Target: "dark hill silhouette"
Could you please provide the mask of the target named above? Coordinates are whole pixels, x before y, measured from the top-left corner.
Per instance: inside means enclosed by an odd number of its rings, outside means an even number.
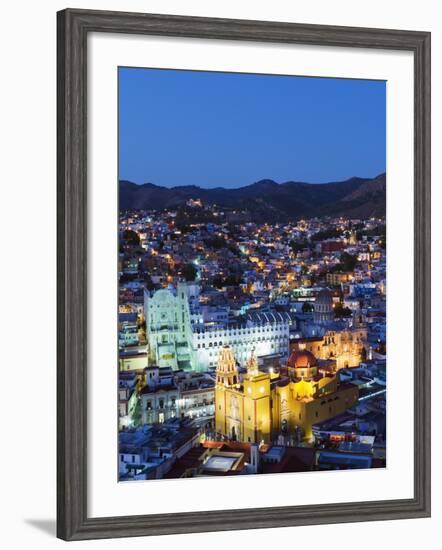
[[[218,188],[208,189],[192,186],[179,186],[172,188],[163,187],[150,183],[139,185],[123,180],[119,182],[119,202],[121,210],[131,209],[158,210],[180,206],[191,198],[200,198],[204,203],[245,210],[249,212],[252,219],[272,222],[293,220],[327,215],[331,216],[364,217],[385,215],[386,189],[386,175],[382,174],[374,178],[360,178],[354,177],[344,181],[321,184],[314,184],[290,181],[280,184],[268,179],[235,189]]]

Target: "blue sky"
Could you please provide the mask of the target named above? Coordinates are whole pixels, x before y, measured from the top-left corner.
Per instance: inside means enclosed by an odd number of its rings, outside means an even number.
[[[138,183],[149,182],[164,186],[193,185],[210,188],[220,186],[231,188],[242,186],[267,178],[280,182],[291,180],[317,183],[342,180],[353,176],[374,177],[385,170],[386,156],[385,120],[386,116],[386,82],[377,81],[261,75],[131,68],[119,68],[119,177]]]

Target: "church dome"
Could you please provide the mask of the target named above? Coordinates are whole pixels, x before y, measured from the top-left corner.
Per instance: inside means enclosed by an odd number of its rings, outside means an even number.
[[[329,289],[325,288],[319,292],[315,300],[315,304],[326,304],[328,305],[333,303],[333,297],[331,292]]]
[[[290,356],[288,360],[287,366],[290,368],[295,368],[295,369],[312,367],[316,365],[316,359],[314,355],[310,352],[306,350],[298,350],[293,352]]]

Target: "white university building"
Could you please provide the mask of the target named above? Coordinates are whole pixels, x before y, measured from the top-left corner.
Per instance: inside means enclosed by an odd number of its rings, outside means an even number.
[[[245,364],[253,351],[257,357],[276,354],[287,357],[289,346],[289,333],[291,324],[295,322],[292,315],[274,311],[249,313],[241,323],[227,322],[223,307],[219,309],[222,315],[217,316],[217,308],[201,307],[199,301],[200,288],[197,284],[179,283],[176,289],[161,289],[152,294],[146,290],[144,296],[146,327],[149,351],[149,364],[176,369],[204,371],[217,365],[219,355],[224,345],[229,345],[233,349],[235,357],[240,364]]]

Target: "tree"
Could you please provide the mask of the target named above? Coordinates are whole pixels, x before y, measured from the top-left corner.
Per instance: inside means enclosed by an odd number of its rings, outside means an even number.
[[[132,412],[131,417],[132,422],[135,427],[139,426],[141,423],[142,418],[141,411],[141,401],[138,397],[134,408]]]
[[[123,238],[129,246],[130,245],[135,246],[139,246],[140,244],[140,239],[138,233],[132,230],[128,229],[126,229],[123,234]]]
[[[375,349],[376,352],[381,354],[384,355],[386,354],[386,343],[382,341],[380,341]]]
[[[182,267],[181,271],[182,275],[187,282],[194,282],[197,275],[197,270],[195,266],[191,263],[187,263]]]
[[[356,255],[352,255],[346,252],[343,252],[340,257],[340,262],[341,270],[344,271],[353,271],[357,263],[357,257]]]
[[[226,241],[223,237],[217,236],[212,236],[204,239],[204,243],[206,247],[211,248],[217,250],[219,250],[226,247]]]
[[[155,289],[155,286],[150,275],[150,274],[147,273],[145,276],[145,285],[147,290],[151,291]]]
[[[214,287],[218,288],[219,289],[223,288],[224,284],[224,280],[218,273],[213,279],[212,283]]]
[[[352,316],[352,312],[348,307],[344,307],[342,302],[338,302],[335,306],[334,311],[335,317],[340,318],[348,318]]]
[[[124,274],[120,275],[119,280],[120,284],[122,284],[136,280],[138,277],[138,275],[133,273],[122,273]]]
[[[231,243],[233,244],[229,244],[227,248],[228,248],[229,251],[236,256],[239,257],[241,256],[240,252],[236,244]]]
[[[294,254],[296,255],[306,247],[306,242],[300,241],[291,240],[289,243],[290,247],[291,247]]]
[[[244,282],[243,281],[241,273],[229,273],[226,277],[222,278],[219,274],[214,277],[212,281],[213,286],[219,289],[229,286],[237,287]]]

